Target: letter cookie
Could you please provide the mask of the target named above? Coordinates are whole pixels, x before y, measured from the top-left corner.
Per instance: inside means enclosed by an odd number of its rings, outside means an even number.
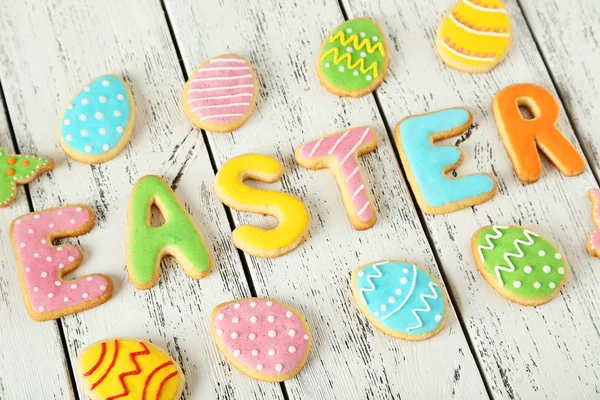
[[[73,97],[64,113],[59,128],[59,137],[61,146],[67,155],[73,159],[82,163],[93,164],[101,163],[116,157],[127,144],[132,133],[135,120],[134,104],[132,95],[127,85],[121,78],[111,75],[103,75],[90,82]]]
[[[510,19],[503,3],[498,0],[461,0],[449,11],[443,19],[437,34],[436,45],[438,53],[444,62],[452,68],[473,73],[481,73],[489,71],[504,60],[509,50],[511,41],[511,28]]]
[[[360,97],[369,93],[376,89],[383,80],[388,69],[389,57],[385,37],[381,29],[374,21],[364,18],[357,18],[340,24],[324,41],[321,48],[317,71],[320,80],[327,90],[336,95],[347,97]]]
[[[99,341],[89,346],[81,352],[78,358],[78,371],[86,393],[92,400],[136,399],[141,400],[179,400],[185,384],[184,375],[175,361],[166,352],[144,340],[115,338]]]
[[[9,206],[14,200],[16,196],[16,188],[17,184],[25,184],[34,180],[37,176],[54,168],[54,163],[50,160],[40,158],[26,155],[8,154],[7,149],[0,148],[0,208]]]
[[[178,199],[173,191],[164,180],[156,176],[149,175],[141,178],[134,187],[130,198],[128,218],[127,266],[130,279],[135,287],[143,290],[148,289],[155,285],[158,280],[160,269],[160,261],[167,255],[173,256],[188,275],[194,279],[201,279],[210,273],[212,263],[209,250],[193,220]],[[151,226],[152,204],[159,209],[165,220],[163,225],[156,227]]]
[[[370,198],[367,183],[360,169],[358,161],[359,157],[374,150],[377,145],[377,136],[371,127],[366,126],[342,131],[308,143],[297,148],[295,152],[295,160],[303,167],[316,170],[324,168],[330,168],[338,184],[346,210],[348,216],[354,228],[358,230],[369,229],[376,221],[376,211]]]
[[[598,189],[591,189],[588,193],[593,206],[593,219],[596,226],[600,228],[600,190]],[[595,257],[600,257],[600,229],[598,229],[591,234],[588,238],[587,248],[590,254]]]
[[[472,249],[478,269],[487,282],[502,296],[514,302],[528,306],[534,306],[543,304],[551,300],[560,290],[567,278],[568,268],[566,261],[554,245],[537,233],[530,229],[517,226],[485,226],[477,231],[472,238]]]
[[[535,182],[541,177],[542,167],[537,147],[543,152],[565,176],[573,176],[581,174],[585,168],[584,160],[573,145],[568,141],[556,127],[559,117],[559,104],[550,92],[544,88],[533,84],[515,84],[507,87],[499,92],[493,100],[493,111],[497,127],[513,166],[514,171],[521,182],[526,184]],[[527,107],[534,118],[529,120],[522,117],[518,106]]]
[[[446,321],[448,305],[445,293],[437,282],[429,273],[414,265],[399,261],[382,261],[361,266],[352,272],[352,290],[357,303],[360,310],[377,329],[390,336],[411,341],[418,341],[427,339],[437,334],[443,327]]]
[[[462,108],[452,108],[435,112],[407,117],[398,123],[395,130],[395,137],[400,157],[410,183],[415,193],[416,199],[421,209],[427,214],[443,214],[480,204],[492,198],[496,191],[496,182],[489,174],[481,173],[455,178],[448,178],[444,174],[458,167],[462,163],[463,155],[459,148],[451,145],[441,146],[433,145],[436,141],[458,136],[469,128],[472,122],[472,117],[469,111]]]
[[[234,230],[232,234],[233,243],[236,247],[249,254],[263,258],[271,258],[278,257],[291,251],[300,245],[307,237],[310,224],[310,216],[303,202],[292,195],[275,191],[268,191],[251,188],[242,183],[247,179],[253,179],[268,183],[276,182],[282,177],[284,172],[282,164],[277,160],[269,156],[258,154],[246,154],[235,157],[224,164],[215,177],[214,188],[216,195],[224,204],[237,210],[273,216],[279,220],[279,226],[271,230],[267,230],[247,225],[241,226]]]
[[[94,274],[71,280],[63,280],[64,276],[78,268],[82,262],[83,254],[79,248],[68,244],[57,246],[52,245],[55,239],[78,236],[90,231],[94,225],[94,213],[88,206],[77,204],[26,214],[14,220],[11,225],[11,238],[17,264],[24,299],[28,312],[35,321],[43,321],[57,319],[63,316],[79,312],[104,303],[113,295],[113,284],[109,277],[101,274]]]
[[[203,63],[191,76],[184,86],[183,95],[183,105],[187,117],[197,127],[213,132],[229,132],[238,128],[248,119],[255,105],[258,89],[256,76],[248,60],[236,54],[226,54],[211,59]]]
[[[308,324],[303,317],[297,311],[282,303],[271,299],[257,298],[248,298],[224,303],[217,306],[212,313],[211,322],[212,335],[219,349],[231,364],[242,373],[255,379],[271,382],[282,382],[298,374],[304,365],[309,355],[312,339]]]

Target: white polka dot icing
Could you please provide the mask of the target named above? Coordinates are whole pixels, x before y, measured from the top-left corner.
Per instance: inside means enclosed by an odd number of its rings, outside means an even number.
[[[69,148],[70,152],[87,156],[98,156],[118,146],[120,141],[129,139],[122,136],[123,128],[133,123],[133,112],[128,89],[123,81],[117,77],[110,75],[106,75],[95,79],[87,85],[85,89],[76,94],[63,116],[61,127],[62,146]]]
[[[298,372],[310,349],[310,341],[303,339],[309,336],[308,326],[293,310],[282,304],[271,300],[256,298],[250,298],[227,303],[217,306],[213,315],[212,324],[215,332],[222,332],[214,336],[219,348],[235,368],[248,368],[266,375],[283,375],[293,372]],[[232,333],[236,334],[234,339]]]
[[[82,227],[87,227],[86,233],[90,228],[89,223],[93,215],[91,209],[71,206],[65,206],[60,208],[46,210],[33,214],[27,214],[19,218],[13,227],[12,234],[14,242],[26,245],[17,247],[17,260],[23,271],[21,277],[25,291],[26,300],[32,310],[42,310],[53,315],[32,315],[35,319],[40,321],[58,318],[88,308],[90,300],[97,304],[102,304],[112,296],[112,285],[109,279],[102,275],[87,276],[63,282],[63,268],[67,265],[72,268],[75,261],[81,259],[81,251],[75,246],[54,247],[47,239],[48,235],[65,236],[65,232]],[[75,224],[71,224],[70,219],[75,219]]]
[[[384,261],[360,267],[353,275],[352,286],[361,310],[371,321],[401,336],[420,335],[431,336],[441,329],[441,325],[447,310],[445,299],[439,284],[427,273],[417,266],[397,261]],[[358,271],[364,271],[363,275],[359,277]],[[443,318],[436,318],[439,314]]]
[[[479,230],[474,236],[474,254],[478,262],[478,267],[483,274],[489,274],[487,280],[495,281],[495,286],[502,288],[501,294],[505,291],[512,293],[509,298],[525,304],[540,304],[534,300],[541,298],[546,301],[552,298],[566,279],[566,270],[567,266],[564,259],[553,244],[531,229],[515,226],[488,226]]]

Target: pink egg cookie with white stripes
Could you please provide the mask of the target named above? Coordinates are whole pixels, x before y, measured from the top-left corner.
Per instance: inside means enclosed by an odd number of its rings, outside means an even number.
[[[291,307],[275,300],[264,298],[247,298],[223,303],[217,306],[212,313],[211,322],[212,334],[219,349],[234,367],[246,375],[255,379],[271,382],[282,382],[298,374],[307,360],[311,347],[312,339],[309,327],[304,317]]]
[[[183,103],[186,116],[196,126],[207,131],[223,133],[237,129],[248,119],[255,105],[258,88],[256,75],[248,60],[241,56],[234,54],[227,54],[210,59],[202,64],[191,76],[184,86],[183,95]]]
[[[90,207],[79,204],[75,204],[26,214],[14,220],[11,225],[10,234],[17,264],[23,295],[27,309],[32,318],[37,321],[51,320],[82,311],[106,302],[113,294],[113,283],[108,276],[100,274],[92,274],[65,281],[64,276],[78,268],[82,262],[83,254],[79,248],[71,244],[54,245],[53,241],[60,238],[79,236],[90,231],[94,225],[94,214]]]
[[[298,147],[295,152],[295,160],[303,167],[314,170],[329,168],[332,172],[337,182],[348,217],[355,230],[364,230],[372,227],[376,220],[376,211],[369,193],[368,184],[362,172],[358,161],[359,157],[372,151],[377,147],[377,137],[374,129],[368,126],[363,126],[338,132],[307,143]]]

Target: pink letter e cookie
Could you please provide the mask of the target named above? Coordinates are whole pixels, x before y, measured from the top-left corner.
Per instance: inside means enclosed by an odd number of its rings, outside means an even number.
[[[35,321],[43,321],[56,319],[66,315],[76,313],[106,302],[112,296],[113,285],[109,277],[97,273],[72,280],[63,280],[63,276],[78,268],[83,258],[83,253],[75,246],[67,244],[59,246],[52,245],[55,239],[80,235],[89,232],[94,224],[94,214],[88,206],[77,204],[27,214],[14,220],[11,225],[11,238],[18,268],[23,295],[28,312]]]

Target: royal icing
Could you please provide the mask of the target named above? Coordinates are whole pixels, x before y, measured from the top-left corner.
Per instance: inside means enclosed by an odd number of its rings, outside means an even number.
[[[160,261],[166,254],[175,257],[187,274],[194,279],[201,279],[211,271],[211,260],[209,251],[193,220],[181,204],[172,190],[161,178],[154,176],[146,176],[141,178],[135,186],[131,196],[129,208],[128,238],[127,251],[128,256],[127,265],[130,278],[136,287],[146,289],[153,286],[160,270]],[[156,227],[150,226],[151,208],[155,204],[161,212],[165,220],[163,225]]]
[[[369,315],[388,329],[410,335],[422,335],[437,330],[445,319],[447,308],[441,289],[435,280],[427,273],[415,265],[396,261],[384,261],[360,267],[354,274],[355,291],[359,293],[359,298]]]
[[[112,296],[112,282],[106,275],[94,274],[71,280],[63,280],[63,276],[79,267],[84,256],[78,247],[69,244],[54,246],[52,241],[57,238],[75,236],[88,232],[93,227],[94,217],[91,209],[83,205],[73,205],[27,214],[18,218],[12,224],[12,233],[11,237],[23,284],[25,301],[33,318],[39,320],[55,319],[105,302]]]
[[[496,189],[494,180],[491,176],[481,173],[455,178],[447,178],[444,174],[448,169],[453,168],[461,161],[462,153],[458,147],[450,145],[442,146],[435,146],[434,142],[443,138],[457,136],[467,129],[471,122],[471,116],[467,110],[460,108],[453,108],[435,112],[409,117],[400,122],[396,130],[396,138],[400,152],[402,163],[410,168],[409,174],[415,179],[409,179],[413,188],[421,194],[417,199],[424,210],[430,212],[429,208],[441,207],[456,202],[461,202],[463,207],[479,204],[487,199],[479,196],[491,197]]]
[[[590,189],[588,193],[593,206],[593,219],[596,225],[596,226],[600,228],[600,189]],[[596,257],[600,257],[600,229],[593,232],[588,238],[588,249],[591,255]]]
[[[489,70],[504,58],[509,49],[511,38],[511,28],[510,19],[502,2],[498,0],[460,0],[443,19],[438,35],[438,48],[442,53],[443,60],[450,59],[449,65],[463,65],[467,67],[483,68],[483,72]]]
[[[257,212],[275,217],[279,220],[279,224],[276,228],[268,230],[248,225],[240,226],[234,230],[232,236],[235,246],[248,253],[258,257],[276,257],[291,251],[304,241],[310,222],[310,216],[304,204],[298,199],[292,195],[275,191],[269,191],[252,188],[242,183],[246,179],[254,179],[269,183],[278,181],[284,174],[282,163],[272,157],[259,154],[246,154],[231,159],[222,166],[215,178],[215,190],[219,198],[227,205],[240,211]]]
[[[61,143],[73,152],[86,156],[99,156],[112,151],[123,140],[128,141],[130,136],[123,133],[130,130],[134,122],[133,103],[130,91],[123,80],[113,75],[105,75],[94,79],[76,94],[69,104],[60,123]]]
[[[535,232],[526,228],[514,226],[489,226],[479,230],[474,239],[476,247],[475,255],[484,266],[493,280],[503,289],[523,299],[538,299],[554,295],[563,284],[567,276],[567,266],[562,256],[555,246]]]
[[[551,93],[545,88],[532,84],[515,84],[502,89],[494,98],[493,110],[497,126],[513,165],[514,170],[521,182],[526,183],[533,183],[541,176],[542,168],[541,162],[538,152],[538,146],[564,175],[571,176],[581,174],[585,168],[585,162],[574,146],[568,141],[556,127],[559,117],[560,108],[558,103]],[[526,120],[520,113],[519,106],[525,106],[530,109],[535,118]]]
[[[252,67],[247,60],[240,56],[233,54],[228,54],[210,59],[195,71],[186,88],[184,99],[192,112],[200,121],[218,125],[229,125],[248,115],[251,110],[256,97],[257,86]]]
[[[325,167],[334,168],[340,171],[335,174],[340,189],[343,193],[345,202],[350,199],[347,209],[349,215],[364,222],[374,220],[376,211],[369,197],[368,186],[358,163],[358,157],[375,148],[378,139],[372,127],[359,127],[340,132],[305,144],[299,149],[300,161],[304,159],[309,160],[308,163],[299,162],[309,167],[314,165],[319,169]],[[319,161],[333,156],[335,163],[331,164],[324,163],[318,164],[313,164],[311,162]]]
[[[378,26],[370,19],[359,18],[345,22],[338,26],[324,42],[321,52],[319,66],[321,73],[331,85],[350,91],[360,90],[373,84],[373,81],[383,74],[386,67],[386,54],[387,50],[384,36]]]
[[[0,208],[8,206],[15,198],[16,194],[16,188],[17,184],[24,184],[30,182],[42,173],[53,169],[54,165],[52,161],[33,156],[25,155],[9,154],[6,149],[0,147]]]
[[[170,356],[148,342],[131,339],[111,339],[98,342],[83,350],[79,357],[79,369],[82,379],[86,382],[87,392],[95,398],[106,400],[115,400],[120,398],[146,400],[174,400],[179,399],[183,386],[184,377],[179,368]]]
[[[309,353],[311,342],[310,334],[307,323],[299,318],[295,311],[280,303],[269,299],[255,298],[249,298],[237,301],[225,303],[216,307],[213,313],[213,325],[219,347],[235,367],[239,364],[261,375],[284,375],[297,373],[304,363]]]

